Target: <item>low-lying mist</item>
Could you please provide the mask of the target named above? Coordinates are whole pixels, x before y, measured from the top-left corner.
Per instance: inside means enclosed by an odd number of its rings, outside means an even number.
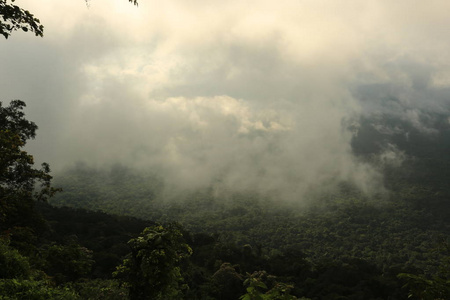
[[[386,187],[382,169],[388,166],[402,167],[415,153],[406,151],[411,136],[418,135],[437,138],[448,125],[450,87],[448,59],[449,40],[446,32],[434,29],[450,27],[448,16],[442,13],[449,4],[442,2],[441,10],[424,2],[411,7],[408,1],[367,3],[352,1],[345,3],[302,1],[243,3],[239,1],[202,3],[175,0],[162,3],[148,0],[137,8],[124,1],[110,5],[101,1],[87,9],[83,4],[37,4],[26,0],[23,4],[40,17],[46,28],[46,38],[38,40],[19,34],[0,48],[0,56],[11,58],[3,62],[0,71],[1,99],[21,99],[27,103],[27,117],[39,125],[38,137],[28,148],[38,161],[50,162],[56,178],[79,161],[97,170],[118,164],[157,175],[167,196],[214,187],[218,194],[227,192],[254,193],[279,200],[301,202],[317,194],[330,192],[342,183],[350,184],[370,196],[384,191]]]
[[[180,193],[215,186],[216,190],[259,193],[263,195],[272,195],[284,200],[301,200],[306,194],[318,189],[327,190],[344,181],[350,181],[366,192],[380,189],[379,174],[367,164],[361,162],[353,155],[350,143],[352,136],[345,126],[345,112],[316,102],[297,104],[288,103],[271,108],[255,108],[245,101],[224,96],[210,98],[202,97],[190,99],[180,97],[167,99],[163,101],[149,101],[139,109],[135,107],[125,108],[121,105],[101,105],[97,110],[93,107],[83,112],[83,127],[73,128],[67,138],[79,136],[78,143],[67,149],[65,154],[94,167],[101,167],[119,163],[141,171],[149,170],[162,178],[167,193]],[[86,128],[92,128],[87,135],[82,133]]]

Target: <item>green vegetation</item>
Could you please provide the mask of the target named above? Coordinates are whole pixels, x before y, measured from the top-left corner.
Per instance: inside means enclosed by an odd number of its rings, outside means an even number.
[[[171,224],[165,228],[161,225],[145,228],[140,236],[128,242],[131,252],[114,273],[115,277],[121,278],[128,285],[130,299],[178,299],[182,298],[182,285],[179,284],[184,280],[181,275],[179,266],[180,260],[187,257],[192,253],[192,249],[182,241],[182,234],[175,224]]]
[[[449,231],[447,220],[449,210],[445,209],[447,192],[433,190],[431,186],[409,185],[401,182],[391,192],[390,196],[370,199],[343,184],[340,192],[324,196],[308,206],[303,206],[263,199],[250,195],[234,194],[226,198],[215,197],[208,190],[186,195],[178,201],[163,201],[158,194],[158,185],[145,183],[152,180],[149,175],[140,177],[128,169],[115,167],[108,171],[101,171],[79,166],[57,180],[59,186],[63,187],[65,192],[56,196],[52,203],[59,206],[68,205],[122,215],[129,215],[164,223],[174,221],[180,222],[189,230],[198,233],[203,232],[218,234],[221,241],[241,245],[249,244],[260,249],[265,255],[296,248],[313,260],[350,258],[355,257],[368,260],[384,270],[395,267],[404,268],[437,268],[438,261],[434,261],[436,255],[433,251],[439,241],[448,237]],[[120,170],[121,184],[115,184],[116,176],[114,170]]]
[[[36,18],[28,11],[16,5],[12,4],[15,0],[0,0],[0,34],[4,36],[6,39],[10,36],[12,32],[20,29],[26,32],[31,31],[37,36],[43,36],[44,27],[40,24],[40,20]]]
[[[57,190],[52,186],[49,167],[45,163],[41,169],[33,168],[33,157],[23,150],[27,140],[35,136],[36,125],[26,120],[22,111],[25,105],[22,101],[14,101],[7,107],[0,106],[1,167],[0,172],[0,299],[315,299],[449,299],[448,245],[450,209],[448,205],[447,169],[438,167],[449,163],[436,152],[423,151],[408,163],[412,170],[389,168],[384,169],[389,193],[369,198],[345,182],[333,193],[325,194],[306,205],[280,202],[255,195],[231,193],[217,197],[210,188],[174,199],[164,199],[163,183],[156,174],[143,174],[116,164],[108,170],[93,169],[81,164],[61,175],[56,183],[65,190],[49,200],[54,207],[46,202]],[[439,180],[426,180],[431,173],[440,175]],[[360,154],[361,159],[371,159],[371,153]]]

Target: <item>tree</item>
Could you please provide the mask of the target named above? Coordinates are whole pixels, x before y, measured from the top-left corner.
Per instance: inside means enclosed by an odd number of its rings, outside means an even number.
[[[274,281],[276,278],[275,276],[269,275],[264,271],[258,271],[251,274],[247,273],[247,278],[244,282],[244,285],[247,286],[246,293],[238,299],[245,300],[295,300],[299,298],[289,294],[292,289],[293,289],[293,285],[288,284]],[[269,290],[267,284],[263,281],[272,281],[272,288]],[[305,300],[308,298],[300,298]],[[264,293],[265,290],[268,290],[267,292]]]
[[[10,36],[12,32],[20,29],[26,32],[31,31],[37,36],[43,36],[44,26],[40,24],[40,20],[27,10],[13,4],[16,0],[0,0],[0,34],[3,35],[6,39]],[[138,5],[138,0],[128,0],[131,4]],[[87,2],[89,1],[85,0]]]
[[[405,281],[404,288],[409,290],[408,298],[425,300],[444,299],[450,299],[450,244],[444,241],[441,246],[436,250],[444,254],[444,258],[440,262],[439,270],[434,275],[426,274],[421,274],[401,273],[396,276]]]
[[[68,281],[74,281],[87,275],[91,272],[94,261],[92,258],[93,251],[81,246],[73,240],[71,244],[65,245],[61,245],[57,244],[49,245],[43,249],[41,247],[41,254],[47,264],[43,267],[44,271],[55,279],[55,281],[62,283]]]
[[[243,290],[243,286],[242,285],[243,279],[236,269],[239,266],[233,266],[229,263],[223,263],[220,267],[213,275],[211,279],[212,287],[212,293],[215,299],[221,300],[232,299],[238,299],[239,295],[241,295]]]
[[[23,150],[27,140],[35,137],[37,128],[36,124],[25,119],[25,115],[22,110],[26,106],[25,103],[19,100],[10,101],[10,106],[4,107],[0,101],[0,232],[13,226],[28,226],[27,222],[31,222],[33,218],[34,201],[37,200],[45,201],[54,194],[57,190],[51,186],[51,182],[50,169],[48,163],[43,163],[41,169],[35,169],[33,156]]]
[[[13,31],[21,29],[26,32],[30,31],[35,33],[36,36],[43,36],[43,27],[40,23],[40,20],[34,17],[34,15],[18,6],[12,4],[16,0],[11,0],[11,3],[6,2],[9,0],[0,0],[0,32],[6,39],[10,36]]]
[[[183,279],[179,265],[181,260],[191,255],[192,250],[183,240],[180,226],[176,224],[171,224],[165,227],[158,225],[145,228],[139,237],[135,239],[131,239],[128,243],[131,249],[131,253],[129,255],[117,269],[114,275],[126,283],[129,289],[129,295],[131,300],[156,299],[164,300],[173,299],[181,299],[182,287],[181,283]]]
[[[31,269],[29,260],[25,257],[20,254],[16,249],[10,247],[8,239],[0,238],[0,279],[13,279],[11,278],[29,279],[31,276]]]

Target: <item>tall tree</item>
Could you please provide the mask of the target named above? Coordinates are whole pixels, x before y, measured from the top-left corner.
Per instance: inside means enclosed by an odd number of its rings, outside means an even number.
[[[170,224],[165,227],[158,225],[145,228],[141,235],[135,239],[131,239],[128,243],[131,249],[131,253],[129,255],[117,269],[115,276],[121,279],[125,282],[129,289],[129,295],[131,300],[159,300],[182,299],[182,284],[183,279],[179,265],[181,260],[191,255],[192,249],[184,242],[180,227],[176,224]]]
[[[9,106],[3,107],[0,101],[0,232],[12,226],[25,226],[30,220],[23,215],[27,213],[32,214],[35,199],[45,201],[57,191],[51,185],[50,169],[48,163],[43,163],[40,169],[34,168],[34,157],[23,150],[27,140],[35,138],[37,128],[36,124],[25,119],[25,113],[22,111],[26,104],[18,99],[10,102]]]

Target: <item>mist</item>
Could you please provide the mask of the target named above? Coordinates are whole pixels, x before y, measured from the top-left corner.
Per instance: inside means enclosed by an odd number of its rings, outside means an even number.
[[[449,115],[450,77],[448,28],[450,23],[446,14],[450,4],[444,1],[421,3],[379,1],[370,3],[323,1],[252,1],[243,3],[239,1],[142,1],[137,9],[125,1],[92,1],[88,9],[83,0],[57,4],[46,0],[37,4],[32,1],[21,1],[21,5],[35,14],[46,27],[43,40],[24,33],[16,33],[0,47],[0,96],[3,102],[19,98],[27,103],[26,115],[39,125],[37,140],[30,142],[29,150],[38,160],[50,163],[55,175],[78,162],[100,168],[119,163],[140,170],[153,172],[162,177],[168,190],[194,190],[214,185],[240,192],[251,191],[299,202],[312,191],[332,189],[342,182],[350,182],[367,194],[384,189],[380,167],[387,164],[401,168],[406,154],[392,144],[383,145],[376,164],[361,160],[352,150],[352,140],[356,135],[362,117],[388,115],[407,123],[424,135],[437,135],[435,115]],[[380,132],[409,134],[406,129],[375,122],[371,125]]]

